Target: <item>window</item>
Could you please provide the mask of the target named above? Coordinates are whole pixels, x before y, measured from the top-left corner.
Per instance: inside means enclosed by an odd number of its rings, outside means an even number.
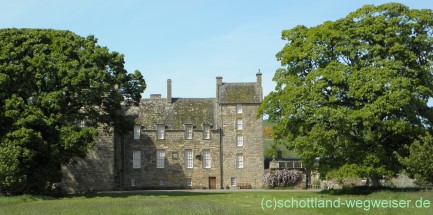
[[[237,168],[243,168],[243,154],[237,154],[236,157],[236,162]]]
[[[133,150],[133,169],[137,169],[141,168],[141,151],[139,150]]]
[[[202,156],[203,156],[202,160],[203,164],[203,168],[211,168],[211,157],[210,150],[208,149],[204,150],[203,149]]]
[[[85,120],[79,120],[78,125],[78,127],[83,128],[86,126]]]
[[[160,180],[159,183],[160,186],[164,186],[164,180]]]
[[[236,145],[239,146],[243,146],[243,136],[241,135],[237,135],[236,138]]]
[[[185,125],[185,139],[192,139],[193,135],[193,125]]]
[[[236,130],[242,130],[243,128],[243,123],[242,119],[236,119]]]
[[[186,149],[185,152],[185,167],[188,168],[193,168],[193,150],[191,149]]]
[[[186,181],[186,183],[188,187],[192,187],[192,179],[190,178],[189,177]]]
[[[136,179],[131,179],[131,187],[135,187],[136,185]]]
[[[206,124],[204,125],[203,126],[203,139],[210,139],[210,125]]]
[[[134,139],[140,139],[141,127],[141,125],[135,125],[134,128]]]
[[[178,160],[179,157],[178,152],[172,152],[172,159],[174,160]]]
[[[231,186],[236,186],[236,178],[235,177],[231,177]]]
[[[165,164],[165,150],[163,149],[158,149],[157,151],[156,149],[157,164],[157,168],[164,168]]]
[[[157,139],[165,139],[165,125],[157,125]]]
[[[239,105],[236,105],[236,113],[238,114],[242,114],[243,113],[243,109],[241,104],[237,104]]]

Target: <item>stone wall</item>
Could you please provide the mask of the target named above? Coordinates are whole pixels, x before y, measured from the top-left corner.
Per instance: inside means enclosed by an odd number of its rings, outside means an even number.
[[[156,130],[148,130],[142,131],[139,140],[134,139],[132,134],[125,137],[125,169],[123,189],[154,189],[177,188],[209,188],[209,177],[216,177],[217,185],[217,189],[220,181],[219,144],[219,132],[216,130],[212,130],[210,140],[203,139],[202,134],[203,131],[199,129],[194,129],[193,138],[192,140],[185,139],[185,134],[184,130],[166,130],[165,135],[165,139],[161,140],[157,139],[156,135]],[[211,168],[203,168],[200,155],[204,149],[209,149],[211,153]],[[156,149],[165,149],[166,156],[164,168],[157,168],[156,159]],[[193,149],[193,168],[186,168],[185,163],[185,149]],[[133,150],[141,150],[141,168],[133,168]],[[192,179],[192,187],[187,186],[187,179]],[[135,179],[135,186],[131,186],[131,180]]]
[[[249,184],[255,188],[261,188],[264,170],[263,149],[263,133],[262,118],[256,118],[259,105],[262,100],[261,73],[257,73],[257,82],[247,83],[222,83],[222,77],[217,77],[217,98],[171,98],[171,80],[168,89],[169,99],[162,99],[160,95],[155,96],[151,99],[143,99],[138,107],[132,107],[124,114],[141,127],[140,139],[134,139],[133,130],[129,135],[123,136],[103,135],[98,137],[98,144],[90,151],[85,159],[76,159],[76,163],[62,167],[63,175],[63,184],[68,192],[79,192],[93,190],[155,189],[180,188],[210,188],[210,181],[214,182],[216,188],[230,187],[235,188],[239,186],[231,186],[231,179],[236,178],[236,184]],[[211,150],[211,168],[203,168],[201,155],[204,150]],[[165,168],[157,168],[157,149],[165,149]],[[185,168],[185,149],[193,149],[193,168]],[[202,124],[211,125],[211,140],[202,139]],[[194,134],[191,140],[185,139],[184,124],[194,125]],[[161,140],[157,139],[156,125],[162,125],[166,126],[165,139]],[[140,166],[133,167],[133,151],[140,151]],[[236,163],[238,153],[243,155],[243,168],[238,168]],[[243,119],[243,130],[236,130],[236,119]],[[237,146],[236,137],[243,134],[243,146]],[[242,104],[242,114],[236,113],[236,104]],[[187,181],[192,181],[192,186],[187,185]]]
[[[223,126],[223,171],[224,169],[223,178],[224,187],[238,188],[235,186],[231,186],[231,178],[235,176],[236,184],[249,183],[253,187],[259,188],[262,187],[262,180],[264,172],[263,149],[263,127],[261,118],[257,119],[256,116],[258,108],[258,104],[242,104],[242,114],[236,114],[236,105],[234,104],[221,105],[220,122]],[[243,154],[243,168],[237,168],[236,163],[236,154]],[[236,130],[236,119],[242,119],[243,126],[243,130]],[[243,146],[237,146],[236,139],[237,135],[243,135]]]
[[[62,165],[62,189],[68,193],[74,193],[104,190],[113,190],[114,188],[114,136],[113,132],[106,133],[101,129],[99,129],[99,135],[95,138],[96,144],[87,154],[85,158],[75,158],[72,164]]]

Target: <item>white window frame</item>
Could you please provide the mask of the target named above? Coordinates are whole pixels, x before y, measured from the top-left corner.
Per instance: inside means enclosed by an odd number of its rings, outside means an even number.
[[[192,187],[192,179],[191,178],[187,178],[187,179],[186,183],[188,187]]]
[[[156,152],[156,165],[158,169],[166,168],[165,167],[165,160],[166,154],[165,149],[157,149]]]
[[[210,149],[204,149],[202,152],[202,164],[203,168],[205,168],[206,169],[211,168],[211,164],[212,162]]]
[[[236,186],[236,177],[231,177],[230,184],[231,182],[231,186]]]
[[[236,119],[236,130],[243,130],[243,120],[241,118],[237,118],[239,119]]]
[[[141,150],[133,150],[133,169],[140,169],[141,167]]]
[[[161,124],[157,125],[157,139],[161,139],[159,140],[165,139],[165,125]]]
[[[193,150],[191,149],[185,149],[184,160],[185,158],[185,167],[189,169],[192,169],[193,167]]]
[[[210,125],[208,124],[204,124],[203,127],[203,139],[210,139]]]
[[[238,153],[240,154],[236,154],[236,167],[239,169],[243,169],[244,167],[244,158],[242,153]]]
[[[193,125],[191,124],[188,124],[184,125],[185,129],[185,139],[189,140],[193,139]]]
[[[86,123],[84,119],[80,120],[79,119],[78,126],[79,128],[83,128],[86,127]]]
[[[242,114],[243,112],[243,108],[242,104],[237,104],[236,107],[236,113],[238,114]]]
[[[134,139],[140,139],[141,133],[141,125],[134,125],[134,132],[133,130],[134,135]]]
[[[131,187],[136,187],[136,179],[131,179]]]
[[[238,134],[237,136],[236,134],[236,146],[243,146],[243,135]]]

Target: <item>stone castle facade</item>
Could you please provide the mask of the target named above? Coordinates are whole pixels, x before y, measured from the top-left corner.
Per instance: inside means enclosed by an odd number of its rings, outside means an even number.
[[[133,119],[136,125],[129,135],[123,136],[118,135],[113,131],[98,136],[97,145],[90,151],[85,159],[77,159],[74,164],[62,166],[63,177],[62,186],[68,192],[82,192],[92,190],[166,189],[183,188],[217,189],[226,188],[236,189],[243,186],[250,187],[261,187],[261,180],[264,172],[263,149],[263,132],[262,119],[256,117],[259,106],[263,99],[261,73],[256,74],[256,82],[240,83],[224,83],[221,76],[216,78],[216,98],[173,98],[171,80],[167,80],[167,98],[162,98],[160,94],[151,95],[149,99],[142,99],[138,107],[131,107],[125,114]]]

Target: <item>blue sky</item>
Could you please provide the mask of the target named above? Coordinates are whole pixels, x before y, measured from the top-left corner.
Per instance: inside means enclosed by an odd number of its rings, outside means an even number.
[[[72,1],[50,0],[0,0],[0,28],[45,28],[70,30],[81,36],[95,35],[101,45],[125,55],[125,68],[131,72],[137,69],[141,71],[148,85],[143,97],[148,97],[150,93],[166,95],[166,79],[171,78],[173,82],[173,97],[215,97],[215,76],[222,76],[224,82],[253,82],[259,67],[263,74],[263,90],[265,96],[276,86],[272,81],[273,74],[280,64],[274,56],[285,45],[281,38],[281,31],[299,25],[314,26],[329,20],[333,21],[343,17],[365,4],[379,5],[390,1],[355,0],[321,0],[243,1],[226,0],[204,1],[186,0],[182,1],[106,0],[76,0]],[[433,8],[432,2],[424,0],[393,1],[402,3],[413,9]]]

